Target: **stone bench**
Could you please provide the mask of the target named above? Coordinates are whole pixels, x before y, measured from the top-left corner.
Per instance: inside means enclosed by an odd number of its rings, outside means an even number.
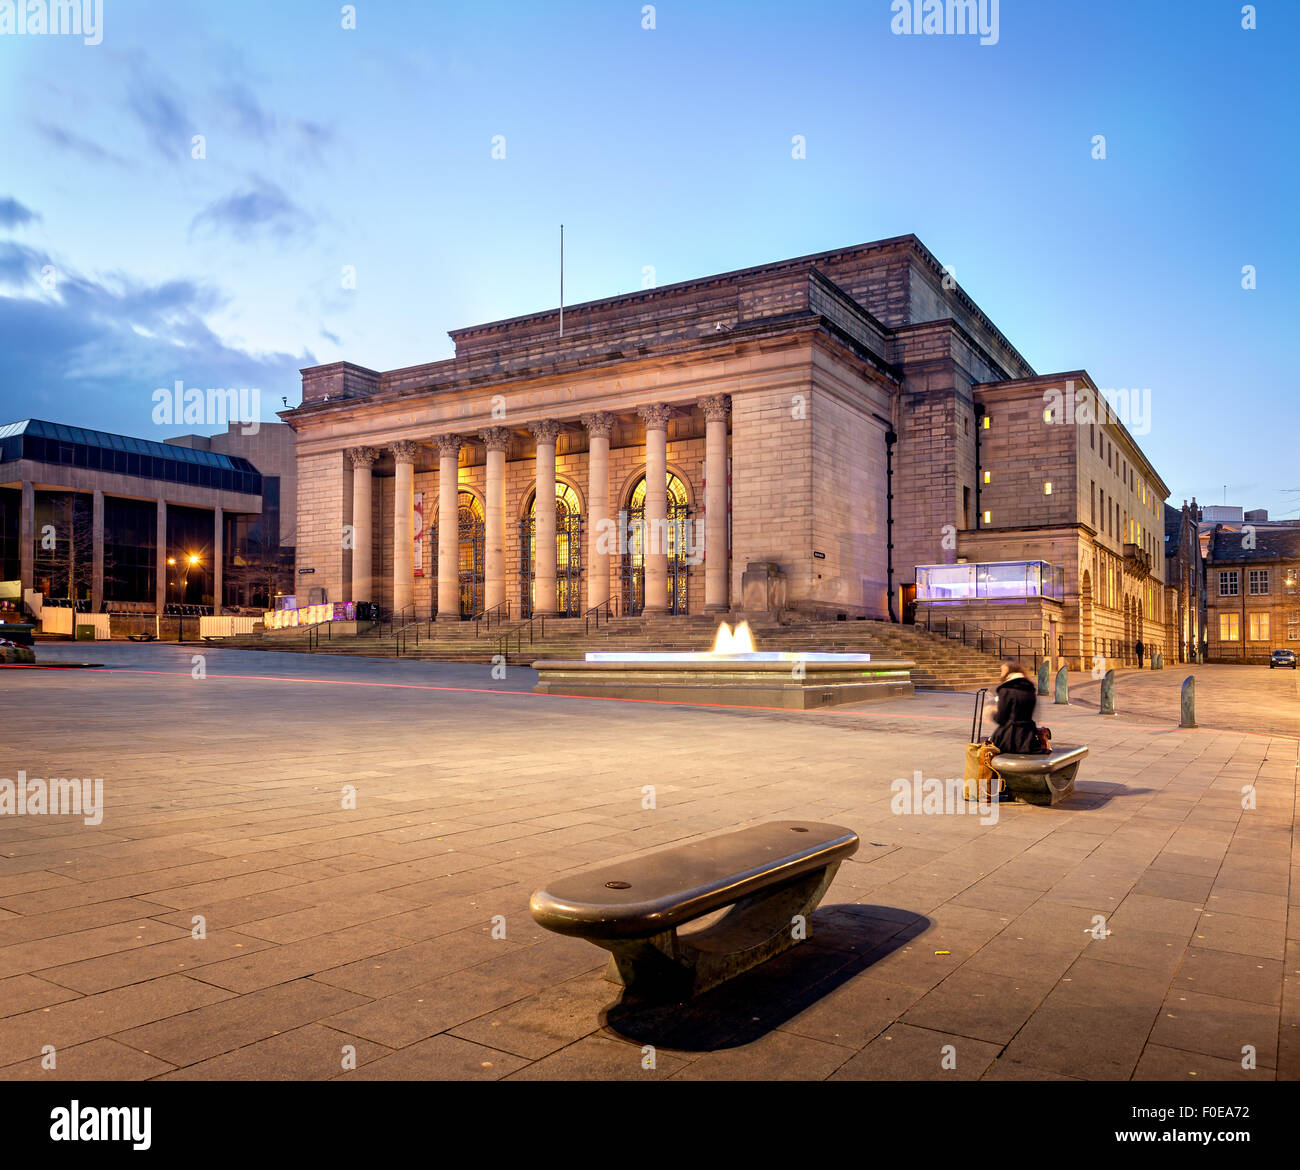
[[[146,642],[156,640],[156,635],[151,633],[137,633],[128,635],[129,640],[137,642]]]
[[[1055,805],[1074,793],[1074,780],[1082,760],[1090,750],[1085,746],[1070,748],[1058,748],[1049,753],[1027,754],[999,753],[992,758],[992,767],[1005,783],[1007,790],[1015,800],[1038,805]]]
[[[784,821],[766,823],[562,877],[532,895],[529,908],[535,920],[547,929],[586,940],[611,952],[605,978],[644,998],[683,999],[714,986],[775,956],[806,936],[807,921],[826,892],[841,862],[856,852],[860,839],[852,830],[829,824]],[[715,921],[687,933],[680,928],[721,909],[726,911]]]

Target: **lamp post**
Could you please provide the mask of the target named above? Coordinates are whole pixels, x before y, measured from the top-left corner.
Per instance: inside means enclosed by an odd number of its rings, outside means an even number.
[[[200,563],[200,559],[197,554],[190,553],[186,558],[185,567],[180,579],[181,612],[178,616],[178,642],[183,642],[183,627],[185,599],[187,594],[189,568],[197,567]],[[169,563],[175,564],[174,559],[169,559]]]

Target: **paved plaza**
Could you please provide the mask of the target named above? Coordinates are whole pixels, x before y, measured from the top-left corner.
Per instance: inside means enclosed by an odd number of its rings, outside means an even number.
[[[1118,717],[1097,716],[1095,683],[1079,675],[1074,705],[1039,707],[1058,744],[1089,744],[1075,799],[1057,808],[999,805],[995,821],[957,807],[933,815],[897,812],[893,781],[960,776],[971,696],[935,694],[803,714],[533,696],[527,669],[494,681],[488,667],[168,646],[39,645],[42,661],[94,656],[105,669],[0,671],[8,746],[0,777],[103,777],[103,821],[70,815],[0,817],[0,1077],[11,1079],[483,1079],[1274,1080],[1300,1077],[1300,853],[1293,842],[1300,747],[1296,674],[1263,668],[1197,667],[1201,728],[1177,729],[1177,686],[1189,669],[1120,676]],[[597,947],[540,930],[527,912],[530,892],[557,874],[770,819],[812,819],[851,827],[862,839],[812,920],[809,941],[681,1008],[657,1011],[622,1005]]]

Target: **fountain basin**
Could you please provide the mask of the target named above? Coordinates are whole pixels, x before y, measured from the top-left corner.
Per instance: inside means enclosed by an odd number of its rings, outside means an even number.
[[[799,710],[913,694],[910,672],[913,661],[873,658],[868,654],[843,654],[776,652],[723,653],[683,652],[592,652],[580,660],[544,660],[532,663],[539,675],[534,692],[546,694],[715,705],[770,707]]]

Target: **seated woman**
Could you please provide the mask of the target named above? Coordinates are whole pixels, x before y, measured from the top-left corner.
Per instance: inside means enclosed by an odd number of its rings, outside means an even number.
[[[1020,754],[1025,753],[1033,754],[1043,752],[1038,728],[1033,719],[1037,700],[1036,685],[1027,678],[1019,661],[1010,658],[1001,663],[1001,682],[997,689],[998,703],[994,718],[997,728],[990,739],[999,752]]]

